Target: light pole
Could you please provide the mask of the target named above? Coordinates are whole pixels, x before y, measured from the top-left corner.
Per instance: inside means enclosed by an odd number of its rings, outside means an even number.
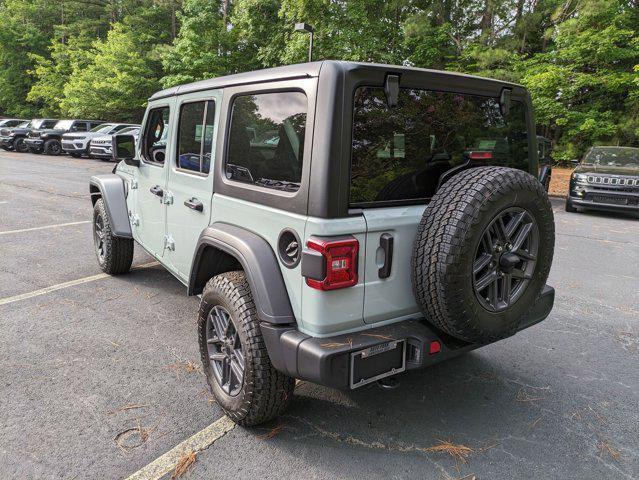
[[[310,34],[309,45],[308,57],[308,61],[311,62],[312,60],[313,38],[314,34],[314,30],[312,26],[306,23],[295,23],[295,32],[306,32]]]

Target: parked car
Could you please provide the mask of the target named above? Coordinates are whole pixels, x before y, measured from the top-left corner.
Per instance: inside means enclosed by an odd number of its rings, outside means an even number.
[[[539,163],[539,178],[547,193],[548,192],[552,176],[552,165],[554,161],[552,157],[552,144],[549,138],[541,136],[537,136],[538,153]]]
[[[62,135],[71,132],[87,132],[96,127],[104,123],[103,121],[89,120],[65,119],[57,122],[53,128],[31,130],[27,136],[25,142],[30,152],[35,153],[44,153],[50,155],[58,155],[63,153],[62,144]]]
[[[37,130],[53,128],[58,121],[57,119],[34,119],[26,123],[24,123],[12,128],[4,128],[0,129],[0,147],[6,150],[14,150],[23,153],[29,151],[25,141],[30,130]]]
[[[336,388],[353,389],[410,370],[425,367],[510,336],[545,319],[553,308],[554,290],[546,284],[554,249],[554,221],[550,201],[537,177],[538,168],[535,135],[525,133],[534,123],[530,97],[524,86],[449,72],[385,65],[324,61],[238,74],[162,90],[150,98],[138,142],[130,135],[114,135],[114,156],[121,161],[111,174],[93,176],[88,185],[93,205],[93,242],[100,269],[112,275],[130,270],[136,241],[187,286],[188,295],[201,295],[198,317],[199,344],[205,377],[220,407],[239,425],[255,425],[281,414],[291,401],[296,378]],[[486,137],[508,139],[509,153],[501,152],[498,167],[486,156],[478,163],[466,156],[467,147]],[[401,135],[402,148],[388,148]]]
[[[98,158],[102,160],[112,160],[112,134],[103,134],[94,137],[90,140],[89,149],[89,156],[93,158]],[[118,133],[125,135],[125,134],[134,135],[136,142],[139,134],[140,126],[138,125],[132,125],[122,129]]]
[[[62,147],[63,151],[75,157],[79,157],[83,155],[89,155],[90,143],[92,139],[105,135],[112,135],[129,127],[136,126],[132,124],[108,123],[104,123],[93,128],[87,132],[73,132],[62,134]]]
[[[575,160],[576,166],[570,178],[569,191],[565,206],[566,212],[576,212],[580,209],[587,209],[613,211],[630,211],[639,212],[639,148],[607,146],[596,146],[590,148],[581,161]]]
[[[25,122],[29,121],[25,119],[0,119],[0,128],[10,128],[15,127]]]

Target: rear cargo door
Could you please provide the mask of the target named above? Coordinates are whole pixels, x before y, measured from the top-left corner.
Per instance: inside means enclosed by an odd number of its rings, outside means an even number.
[[[367,226],[364,275],[365,283],[364,322],[375,323],[407,316],[414,316],[420,312],[413,295],[411,285],[411,254],[418,224],[425,208],[423,204],[397,207],[364,209],[364,215]]]
[[[411,280],[411,259],[417,228],[427,204],[441,185],[463,169],[489,165],[495,165],[534,171],[530,164],[528,142],[535,138],[529,132],[524,102],[513,97],[507,113],[502,113],[498,97],[469,93],[410,88],[400,88],[395,106],[389,107],[384,89],[380,87],[360,87],[355,90],[354,103],[349,209],[362,212],[366,221],[364,322],[375,323],[413,316],[420,312],[413,296]],[[501,86],[492,85],[493,94],[499,95]]]

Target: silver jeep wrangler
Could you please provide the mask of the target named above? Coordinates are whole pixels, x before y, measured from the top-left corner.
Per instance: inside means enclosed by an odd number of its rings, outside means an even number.
[[[290,404],[296,378],[340,389],[353,389],[410,370],[433,364],[509,336],[548,317],[554,301],[554,290],[546,284],[554,249],[554,219],[548,197],[538,179],[537,143],[529,94],[519,85],[454,73],[385,65],[323,61],[221,77],[159,91],[150,98],[138,142],[128,135],[113,136],[115,172],[91,178],[95,248],[101,269],[115,275],[130,270],[135,242],[164,265],[194,295],[201,295],[197,330],[204,371],[213,394],[229,417],[247,427],[275,418]]]

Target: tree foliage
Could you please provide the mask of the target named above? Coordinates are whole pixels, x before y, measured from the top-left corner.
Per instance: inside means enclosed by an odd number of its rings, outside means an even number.
[[[553,139],[558,160],[573,158],[594,143],[637,144],[639,140],[639,0],[56,0],[0,0],[0,114],[82,116],[138,121],[148,96],[158,88],[232,73],[306,61],[309,36],[294,31],[293,24],[302,20],[315,26],[314,59],[326,58],[398,64],[458,71],[520,82],[529,88],[535,107],[539,133]]]

